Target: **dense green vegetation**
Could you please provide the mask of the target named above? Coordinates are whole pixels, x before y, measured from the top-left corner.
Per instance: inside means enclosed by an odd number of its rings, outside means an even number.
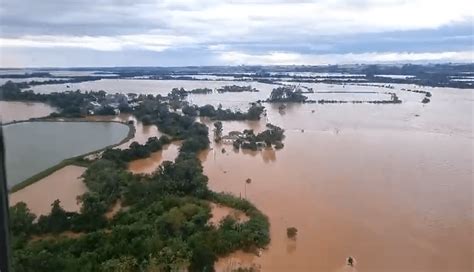
[[[212,93],[212,89],[208,88],[198,88],[194,89],[190,91],[188,91],[189,93],[194,94],[207,94]]]
[[[258,92],[260,91],[256,89],[251,87],[250,85],[248,86],[242,86],[233,85],[229,86],[224,86],[220,88],[217,89],[218,94],[219,93],[234,92]]]
[[[26,84],[29,87],[37,85],[56,84],[78,83],[83,82],[90,81],[94,81],[102,79],[101,77],[93,76],[76,76],[76,77],[64,79],[59,78],[55,79],[46,80],[40,81],[31,80],[26,82]],[[70,86],[66,86],[67,89]]]
[[[280,149],[284,146],[282,142],[284,138],[284,130],[277,126],[267,123],[267,129],[261,133],[255,134],[253,130],[244,130],[238,138],[234,140],[233,144],[234,148],[238,149],[240,148],[254,150],[258,150],[259,147],[272,147],[272,144],[276,149]]]
[[[212,193],[207,186],[207,180],[196,154],[209,146],[207,127],[194,121],[191,117],[173,113],[157,99],[150,99],[150,103],[146,103],[137,112],[137,116],[148,119],[150,123],[156,124],[173,139],[182,139],[183,143],[178,156],[174,162],[165,162],[151,175],[134,175],[126,170],[126,162],[145,156],[170,141],[169,137],[150,138],[146,144],[133,143],[127,150],[106,150],[102,157],[90,165],[83,177],[89,191],[79,198],[82,204],[80,213],[65,212],[58,201],[53,202],[50,214],[36,219],[23,202],[11,208],[12,228],[14,239],[14,271],[181,271],[187,269],[191,271],[213,271],[213,265],[217,258],[239,249],[251,251],[264,247],[269,243],[269,224],[267,218],[248,201],[224,194]],[[224,218],[217,227],[210,223],[210,201],[238,209],[251,218],[245,222],[239,222],[231,217]],[[105,213],[118,201],[125,207],[110,220],[106,220]],[[71,237],[53,235],[72,231],[79,234]]]
[[[146,124],[157,124],[167,133],[171,135],[180,137],[183,135],[174,135],[181,133],[178,131],[169,131],[174,129],[181,130],[192,124],[194,117],[199,116],[209,117],[214,120],[259,120],[264,111],[264,107],[256,103],[252,103],[247,112],[233,111],[229,109],[223,109],[221,105],[217,109],[210,105],[199,107],[191,105],[183,99],[189,94],[184,88],[173,88],[169,94],[165,97],[161,96],[128,94],[130,101],[119,105],[118,109],[122,112],[129,112],[134,114]],[[0,99],[8,101],[32,101],[48,103],[60,109],[60,113],[55,113],[50,117],[81,117],[87,115],[92,103],[102,103],[107,100],[107,93],[103,91],[91,92],[72,91],[64,92],[55,92],[48,94],[38,94],[30,90],[26,91],[21,89],[19,84],[10,81],[0,87]],[[103,115],[114,115],[116,108],[106,105],[94,111],[94,114]],[[170,108],[175,111],[180,109],[185,116],[184,118],[175,112],[170,112]],[[133,108],[129,107],[129,102],[138,104]],[[199,89],[207,91],[211,89]]]
[[[101,101],[105,100],[106,94],[104,91],[90,92],[73,91],[63,92],[55,92],[48,94],[43,94],[35,93],[31,90],[21,90],[21,84],[14,83],[9,81],[0,87],[0,99],[8,101],[23,101],[42,102],[47,103],[59,109],[60,113],[53,114],[53,116],[74,117],[80,117],[86,114],[86,104],[92,101]],[[104,108],[102,112],[97,112],[106,115],[110,114],[110,109]]]
[[[218,106],[217,109],[213,106],[208,104],[200,107],[197,107],[196,110],[200,116],[204,117],[208,117],[213,120],[222,120],[220,121],[229,120],[260,120],[261,116],[264,111],[264,107],[257,103],[252,103],[250,107],[247,111],[248,112],[233,111],[229,109],[223,109],[221,105]]]
[[[168,144],[172,141],[166,136],[161,136],[160,138],[154,137],[150,137],[145,144],[140,144],[137,142],[132,142],[128,149],[123,150],[110,148],[105,150],[102,155],[102,158],[105,159],[116,162],[117,164],[122,165],[133,160],[149,157],[152,153],[161,150],[163,146]]]
[[[55,84],[59,84],[76,83],[88,81],[100,80],[103,77],[95,76],[86,76],[64,77],[56,77],[47,72],[33,72],[35,73],[16,74],[12,74],[0,75],[0,78],[6,78],[25,79],[25,81],[17,83],[22,88],[28,88],[32,86],[38,85]],[[33,80],[28,80],[31,78],[51,78],[51,79],[39,81]],[[68,88],[70,87],[65,87]]]
[[[304,96],[301,92],[296,92],[293,86],[284,86],[273,89],[272,91],[269,98],[268,98],[267,102],[296,102],[301,103],[306,101],[308,97]]]

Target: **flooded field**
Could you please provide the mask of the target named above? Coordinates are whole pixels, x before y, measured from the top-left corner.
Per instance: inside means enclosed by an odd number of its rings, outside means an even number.
[[[60,169],[52,174],[17,192],[10,194],[9,199],[11,207],[12,206],[19,202],[25,202],[31,211],[37,216],[50,214],[51,208],[51,204],[57,199],[61,200],[61,205],[66,211],[77,212],[80,210],[80,206],[77,201],[77,196],[81,195],[87,191],[86,185],[82,182],[81,175],[85,172],[86,168],[72,165],[70,165]]]
[[[96,91],[103,90],[110,93],[127,93],[131,92],[141,94],[157,94],[166,95],[174,88],[180,88],[182,87],[188,90],[207,87],[208,88],[216,88],[228,85],[236,85],[243,86],[250,85],[254,86],[263,85],[269,86],[268,84],[256,83],[257,82],[229,81],[203,81],[181,80],[160,80],[138,79],[102,79],[97,81],[92,81],[77,83],[42,85],[35,86],[30,88],[36,92],[43,93],[60,92],[70,90],[75,90],[79,89],[83,91],[88,91],[92,90]]]
[[[4,126],[3,130],[5,138],[6,152],[6,164],[8,185],[12,186],[44,170],[57,164],[63,160],[69,158],[103,148],[110,145],[117,144],[127,136],[129,130],[128,126],[118,123],[96,122],[25,122]]]
[[[250,128],[260,132],[268,122],[286,129],[285,147],[281,150],[266,149],[259,151],[234,151],[231,145],[215,144],[211,138],[211,149],[200,154],[205,173],[209,178],[209,186],[212,190],[228,192],[247,198],[270,217],[272,242],[260,256],[239,252],[219,260],[216,265],[217,271],[228,271],[236,265],[255,266],[264,271],[346,271],[345,263],[348,256],[356,258],[356,271],[472,271],[472,234],[474,217],[472,213],[473,147],[474,136],[472,132],[474,91],[445,88],[424,88],[395,84],[393,89],[371,86],[334,85],[301,83],[317,92],[309,95],[313,99],[327,95],[336,99],[385,99],[385,92],[395,92],[404,103],[392,105],[354,104],[287,104],[283,111],[278,104],[265,104],[267,116],[256,122],[223,122],[224,133]],[[109,91],[139,92],[166,93],[174,87],[190,89],[201,87],[217,88],[216,84],[231,85],[235,82],[184,81],[182,86],[179,81],[132,80],[130,84],[121,81],[122,89],[108,81],[101,80],[93,87],[100,89],[110,83]],[[189,95],[188,100],[195,104],[222,104],[224,108],[245,109],[249,102],[266,99],[274,86],[260,83],[251,83],[260,93],[233,93],[201,95]],[[172,144],[162,151],[154,153],[150,158],[130,162],[129,169],[135,173],[151,173],[165,160],[174,160],[180,145]],[[135,120],[137,128],[136,140],[143,144],[148,137],[161,135],[156,128],[142,125]],[[421,89],[432,93],[431,102],[422,105],[423,94],[403,91],[402,88]],[[296,240],[288,239],[286,233],[288,227],[298,228]],[[129,115],[119,115],[115,120],[133,120]],[[206,119],[199,120],[212,128],[212,122]],[[253,181],[249,185],[245,181],[249,178]],[[246,81],[237,85],[250,85]]]
[[[339,271],[348,255],[356,257],[359,271],[432,271],[443,268],[439,271],[470,271],[471,243],[472,219],[471,207],[472,157],[469,147],[472,142],[468,139],[438,134],[422,133],[400,133],[396,131],[361,131],[346,130],[340,133],[311,131],[288,131],[284,149],[277,151],[250,152],[246,154],[230,152],[222,154],[217,147],[203,158],[205,172],[210,178],[210,187],[217,191],[231,192],[237,195],[246,196],[270,217],[272,242],[261,258],[255,258],[255,262],[262,266],[263,271]],[[296,245],[285,236],[287,227],[296,227],[298,231]],[[251,177],[252,183],[246,186],[244,181]]]
[[[471,271],[472,247],[472,179],[473,175],[472,90],[429,89],[433,94],[432,102],[423,106],[419,101],[421,95],[398,91],[404,103],[400,105],[289,105],[284,112],[279,111],[277,105],[267,106],[267,121],[286,129],[285,147],[280,151],[266,150],[255,152],[220,152],[222,145],[215,145],[211,151],[202,154],[204,169],[210,180],[212,190],[230,192],[248,198],[270,217],[272,243],[260,257],[239,252],[219,261],[216,266],[219,271],[226,271],[236,263],[255,264],[264,271],[344,271],[346,257],[355,256],[358,271]],[[265,122],[224,122],[224,133],[247,128],[263,130]],[[296,241],[286,238],[287,227],[297,227],[298,233]],[[252,178],[252,184],[245,185],[246,178]],[[228,150],[232,150],[231,146],[223,146]]]
[[[43,103],[30,102],[26,102],[0,101],[0,119],[2,123],[8,123],[14,121],[27,120],[33,118],[43,117],[55,112],[55,108]]]

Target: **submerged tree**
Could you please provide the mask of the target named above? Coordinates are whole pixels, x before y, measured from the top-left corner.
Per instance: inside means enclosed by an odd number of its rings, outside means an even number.
[[[297,229],[294,227],[291,227],[287,228],[287,237],[291,239],[295,239],[297,234]]]
[[[220,121],[218,121],[214,123],[214,132],[215,140],[216,142],[220,142],[222,137],[223,127],[222,122]]]

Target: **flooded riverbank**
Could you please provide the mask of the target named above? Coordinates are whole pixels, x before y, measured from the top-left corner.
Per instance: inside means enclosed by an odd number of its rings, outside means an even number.
[[[69,165],[34,183],[16,192],[9,194],[10,207],[19,202],[25,202],[32,213],[38,216],[50,214],[51,209],[51,205],[56,199],[60,199],[61,205],[66,211],[75,212],[79,212],[80,206],[77,201],[77,197],[83,194],[88,190],[82,180],[81,175],[85,172],[86,168],[73,165]]]

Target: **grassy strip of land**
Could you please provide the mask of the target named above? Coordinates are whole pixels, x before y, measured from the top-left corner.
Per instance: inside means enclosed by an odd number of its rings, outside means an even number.
[[[90,163],[83,159],[83,157],[100,152],[106,149],[115,147],[127,142],[134,137],[136,130],[134,124],[128,124],[118,121],[99,121],[89,120],[81,118],[73,118],[61,120],[49,118],[41,118],[39,119],[19,121],[13,123],[32,122],[94,122],[113,122],[123,124],[129,126],[129,131],[126,137],[120,142],[115,144],[109,145],[100,149],[96,150],[80,155],[70,158],[64,160],[59,163],[40,172],[15,185],[10,188],[10,193],[18,191],[48,176],[54,172],[66,166],[71,165],[75,165],[87,167]]]

